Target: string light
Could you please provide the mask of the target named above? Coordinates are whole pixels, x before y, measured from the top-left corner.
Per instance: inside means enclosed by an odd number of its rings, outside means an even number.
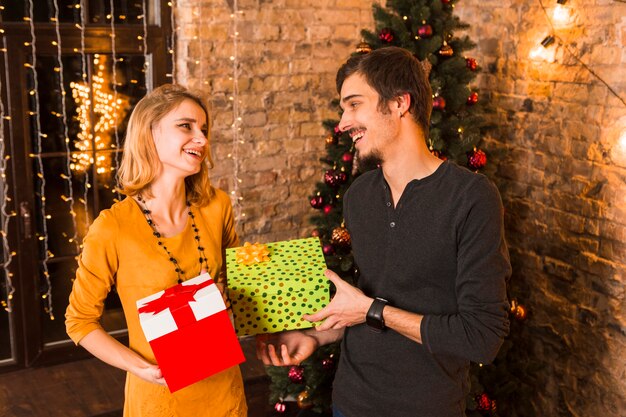
[[[85,29],[86,21],[84,0],[80,0],[80,11],[80,21],[81,43],[80,51],[81,59],[81,78],[84,85],[87,85],[87,60],[85,52]],[[85,214],[84,218],[86,231],[89,227],[90,223],[89,214],[89,208],[88,204],[89,198],[89,189],[91,188],[89,172],[85,172],[84,179],[83,197],[82,197],[81,201],[83,205]]]
[[[172,69],[171,74],[166,75],[172,78],[172,83],[175,83],[176,79],[176,65],[175,48],[177,40],[177,30],[175,16],[175,7],[174,0],[167,3],[170,8],[170,21],[172,33],[171,39],[171,43],[169,46],[168,51],[171,55],[171,63]]]
[[[117,95],[117,74],[116,67],[117,63],[116,46],[115,14],[114,4],[114,0],[110,0],[111,18],[110,27],[111,25],[111,41],[112,61],[111,66],[112,76],[113,94],[112,98],[113,102],[117,102],[118,98]],[[115,140],[115,167],[110,169],[117,171],[119,164],[119,158],[120,140],[119,138],[117,112],[113,112],[113,124]],[[117,187],[113,187],[112,193],[116,193]],[[117,192],[118,200],[122,198]]]
[[[3,308],[11,314],[13,305],[12,301],[15,291],[12,280],[13,275],[9,267],[12,261],[14,254],[9,246],[8,237],[9,222],[16,213],[9,213],[8,209],[10,201],[9,194],[9,185],[7,179],[7,168],[10,157],[6,152],[5,139],[4,135],[5,129],[4,121],[11,123],[9,116],[5,115],[4,103],[0,99],[0,195],[4,196],[0,202],[0,236],[2,243],[2,254],[1,265],[4,276],[5,298],[0,301]],[[2,30],[2,48],[5,74],[6,73],[8,61],[6,39]],[[2,95],[2,85],[0,82],[0,98]]]
[[[109,181],[112,170],[110,153],[99,152],[108,149],[111,145],[111,131],[114,130],[118,119],[122,119],[125,115],[125,109],[128,103],[128,98],[120,95],[116,97],[114,92],[105,87],[109,84],[105,78],[106,68],[106,57],[95,53],[93,60],[93,66],[96,72],[92,77],[91,86],[84,83],[74,82],[70,83],[73,98],[77,106],[76,111],[80,129],[74,143],[78,151],[71,154],[70,169],[76,172],[88,172],[90,167],[95,164],[96,173],[103,183]]]
[[[240,71],[238,59],[238,25],[239,17],[242,13],[238,8],[238,4],[237,0],[233,0],[233,13],[231,14],[232,24],[233,54],[230,58],[232,64],[233,96],[232,94],[233,112],[233,123],[231,124],[232,136],[232,150],[230,156],[233,161],[233,175],[234,179],[231,194],[231,198],[236,222],[240,222],[245,215],[242,209],[242,204],[243,198],[240,194],[239,185],[241,182],[239,175],[240,170],[239,161],[239,144],[244,143],[240,136],[241,130],[242,118],[240,112],[239,87],[238,80],[240,76]]]
[[[147,40],[148,36],[148,28],[147,15],[146,0],[142,0],[142,13],[141,17],[143,26],[143,34],[142,38],[143,42],[144,62],[143,69],[146,92],[150,91],[149,79],[148,75],[148,64],[149,60],[148,51],[148,44]]]
[[[542,0],[538,0],[540,6],[546,18],[551,30],[550,34],[541,41],[540,46],[533,48],[530,52],[530,58],[534,60],[541,59],[552,63],[555,59],[556,51],[548,52],[550,46],[555,43],[561,47],[583,67],[589,73],[603,84],[604,84],[611,94],[617,98],[626,107],[626,100],[619,95],[609,84],[584,62],[579,57],[556,33],[555,26]],[[557,7],[562,7],[566,4],[567,0],[557,0]],[[621,0],[613,0],[617,2]]]
[[[71,152],[70,148],[66,108],[66,97],[64,84],[64,80],[61,44],[61,38],[59,24],[59,10],[57,0],[53,0],[54,18],[56,37],[56,42],[54,43],[57,48],[57,59],[59,67],[59,89],[61,92],[60,98],[61,102],[63,126],[63,140],[67,156],[66,159],[65,173],[61,176],[66,182],[68,195],[61,198],[68,203],[73,228],[73,232],[68,241],[74,245],[77,252],[79,248],[78,246],[77,231],[76,214],[73,207],[74,203],[72,176],[70,157]]]
[[[33,80],[33,90],[31,90],[34,102],[35,110],[33,115],[35,118],[35,129],[34,134],[36,138],[36,151],[33,155],[36,160],[37,169],[38,171],[36,175],[39,179],[40,213],[41,211],[41,234],[37,237],[41,243],[43,252],[43,258],[41,262],[42,273],[45,281],[45,291],[41,296],[44,301],[44,310],[51,320],[54,320],[52,301],[52,287],[48,268],[49,254],[49,249],[47,223],[45,190],[46,188],[46,182],[41,154],[42,148],[42,142],[40,112],[39,96],[38,89],[38,76],[36,67],[37,63],[35,30],[33,22],[33,0],[28,0],[29,17],[27,20],[29,24],[31,39],[30,45],[31,47],[31,69]]]

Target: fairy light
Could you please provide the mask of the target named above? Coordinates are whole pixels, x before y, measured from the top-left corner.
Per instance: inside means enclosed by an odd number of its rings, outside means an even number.
[[[61,40],[59,20],[59,9],[57,0],[53,0],[54,16],[54,20],[56,36],[57,57],[59,72],[59,83],[61,94],[61,102],[63,126],[63,134],[65,150],[67,155],[66,160],[65,172],[62,178],[66,181],[67,189],[67,196],[62,196],[63,200],[68,203],[70,216],[72,221],[72,235],[67,240],[74,245],[78,252],[77,226],[76,219],[76,214],[74,210],[74,201],[71,164],[71,157],[70,142],[68,130],[68,122],[66,108],[66,94],[64,85],[64,76],[63,72],[64,68],[62,60]]]
[[[148,39],[148,28],[147,15],[146,0],[142,0],[142,13],[141,17],[143,26],[143,34],[142,38],[143,42],[144,62],[143,69],[146,92],[150,90],[148,71],[149,61],[147,37]]]
[[[116,46],[115,16],[114,0],[110,0],[111,16],[111,47],[112,61],[111,65],[113,93],[112,98],[113,102],[118,102],[117,83],[117,76],[116,67],[117,63]],[[110,167],[110,171],[116,170],[119,166],[119,155],[120,143],[118,125],[117,112],[113,112],[114,118],[113,123],[115,142],[115,167]],[[117,193],[117,187],[113,187],[112,193]],[[118,192],[118,199],[122,198],[121,197]],[[99,81],[103,83],[103,80]]]
[[[79,9],[80,7],[80,33],[81,45],[80,49],[81,61],[81,77],[82,81],[86,86],[88,77],[87,70],[87,58],[85,52],[85,29],[86,21],[84,0],[80,0]],[[88,204],[89,198],[89,191],[91,187],[89,172],[85,172],[84,179],[83,195],[81,201],[83,205],[85,216],[84,215],[85,229],[86,231],[89,227],[90,223],[89,214],[89,208]]]
[[[17,214],[8,211],[10,201],[9,194],[9,186],[6,175],[10,158],[6,151],[5,139],[4,135],[5,129],[5,119],[10,125],[10,116],[5,115],[4,101],[0,100],[0,195],[4,196],[0,202],[0,236],[2,243],[2,262],[1,266],[4,274],[5,298],[0,301],[1,306],[10,314],[12,311],[13,303],[12,301],[15,291],[12,280],[13,275],[9,267],[12,261],[14,254],[9,246],[8,237],[9,221]],[[5,75],[8,72],[7,65],[8,61],[6,39],[2,30],[2,49]],[[2,85],[0,82],[0,98],[2,95]]]
[[[171,77],[172,82],[175,83],[176,79],[176,65],[175,48],[177,40],[177,31],[175,15],[175,4],[174,0],[168,1],[168,5],[170,8],[170,21],[172,33],[171,38],[171,43],[169,46],[168,52],[171,54],[171,63],[172,67],[171,74],[167,74],[167,76]]]
[[[231,199],[236,221],[240,221],[246,215],[242,211],[242,204],[243,198],[240,194],[239,185],[242,182],[239,176],[240,169],[239,158],[239,144],[243,142],[240,135],[241,131],[242,118],[240,114],[239,86],[238,81],[240,73],[238,58],[238,21],[241,13],[238,9],[238,5],[237,0],[233,0],[233,12],[230,16],[233,22],[232,26],[233,54],[230,58],[232,65],[233,94],[229,98],[233,105],[233,121],[231,125],[232,135],[232,150],[230,156],[233,161],[233,175],[234,179],[231,194]]]
[[[33,88],[30,93],[33,97],[35,109],[33,116],[35,121],[36,152],[31,155],[35,158],[38,172],[35,174],[39,179],[40,211],[41,211],[41,234],[38,234],[38,239],[41,243],[43,251],[43,258],[41,261],[42,272],[45,282],[45,291],[41,296],[44,301],[44,310],[49,315],[50,320],[54,320],[52,301],[52,288],[48,266],[48,262],[50,258],[47,224],[45,188],[46,190],[46,180],[44,174],[43,162],[41,157],[42,143],[39,96],[38,89],[38,76],[36,66],[37,62],[35,29],[33,22],[33,0],[28,0],[29,17],[27,20],[29,24],[31,39],[30,45],[31,47],[31,69],[33,80]]]
[[[82,82],[74,82],[70,83],[73,98],[77,106],[76,111],[80,129],[74,142],[77,152],[72,153],[70,167],[72,171],[87,173],[90,167],[95,164],[96,173],[105,183],[109,180],[112,169],[110,153],[97,153],[109,148],[111,144],[111,131],[117,132],[116,125],[118,120],[125,116],[125,109],[129,99],[117,97],[114,92],[106,88],[107,83],[104,77],[106,72],[105,57],[97,54],[93,57],[93,65],[95,73],[92,77],[92,85]],[[98,155],[94,159],[94,154]]]
[[[556,58],[556,48],[551,48],[552,45],[555,44],[562,48],[581,66],[589,73],[599,81],[604,84],[610,93],[614,96],[626,107],[626,100],[619,95],[614,88],[610,85],[591,68],[556,34],[555,25],[548,12],[542,0],[538,0],[540,6],[550,27],[550,34],[544,38],[539,44],[530,51],[529,55],[532,60],[542,60],[550,62],[554,62]],[[562,7],[566,4],[567,0],[557,0],[557,7]],[[614,0],[618,2],[623,0]]]

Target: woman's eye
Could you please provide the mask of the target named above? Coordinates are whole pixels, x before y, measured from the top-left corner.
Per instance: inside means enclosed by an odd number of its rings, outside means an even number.
[[[186,129],[190,129],[191,127],[189,123],[183,123],[178,126]]]

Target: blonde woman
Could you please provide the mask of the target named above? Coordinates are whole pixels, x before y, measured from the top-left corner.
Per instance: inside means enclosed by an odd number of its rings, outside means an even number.
[[[235,366],[172,394],[168,390],[152,351],[140,327],[136,303],[140,299],[198,275],[205,269],[222,287],[225,282],[225,249],[238,245],[230,201],[225,192],[211,187],[207,171],[212,164],[208,140],[209,119],[206,107],[200,98],[181,86],[165,85],[154,90],[137,104],[129,120],[119,176],[120,191],[127,196],[124,200],[101,212],[92,225],[86,237],[66,315],[66,328],[71,339],[105,362],[127,372],[124,417],[197,416],[247,416],[247,411],[240,368]],[[105,298],[114,284],[123,306],[129,334],[129,347],[124,346],[103,330],[100,323]],[[185,346],[180,346],[180,354],[185,356]],[[205,354],[211,355],[210,345]]]

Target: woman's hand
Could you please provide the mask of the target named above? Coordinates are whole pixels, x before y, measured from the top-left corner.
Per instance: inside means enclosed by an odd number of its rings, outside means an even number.
[[[162,375],[162,373],[158,365],[154,365],[147,362],[136,366],[128,371],[132,373],[142,379],[148,382],[161,385],[166,386],[166,382]]]
[[[313,336],[302,330],[295,330],[278,333],[257,335],[256,338],[257,357],[266,365],[282,366],[293,365],[298,365],[307,358],[318,348],[319,344],[318,340]]]

